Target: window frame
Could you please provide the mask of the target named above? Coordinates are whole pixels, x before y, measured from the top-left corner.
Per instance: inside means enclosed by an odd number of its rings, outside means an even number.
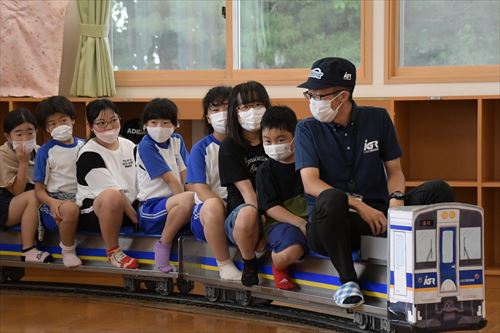
[[[235,14],[233,0],[226,0],[226,68],[218,70],[124,70],[114,71],[116,87],[159,86],[203,86],[221,84],[233,85],[244,81],[255,80],[267,85],[295,85],[303,81],[309,72],[309,68],[251,69],[233,69],[233,48],[235,44],[233,28],[236,28],[233,18]],[[373,24],[373,2],[361,0],[360,55],[360,64],[357,69],[357,84],[372,84]],[[312,63],[315,59],[310,59]]]
[[[400,0],[385,1],[385,48],[386,52],[385,63],[385,83],[389,84],[410,83],[448,83],[471,82],[497,82],[500,75],[500,64],[494,65],[452,66],[420,66],[404,67],[399,65],[399,51],[400,15]]]

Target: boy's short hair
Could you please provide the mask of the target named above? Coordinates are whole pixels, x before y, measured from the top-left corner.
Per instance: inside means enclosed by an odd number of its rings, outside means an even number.
[[[227,86],[217,86],[210,89],[207,93],[203,99],[202,103],[203,107],[203,119],[205,127],[205,134],[210,134],[214,132],[212,125],[208,122],[207,118],[208,110],[211,106],[221,106],[224,102],[228,103],[229,96],[231,92],[232,88]]]
[[[41,128],[45,128],[47,118],[52,115],[57,113],[61,113],[67,115],[73,120],[76,118],[76,114],[75,109],[73,105],[69,100],[69,99],[63,96],[52,96],[43,100],[37,105],[36,110],[36,117],[38,124]]]
[[[295,112],[287,106],[273,106],[268,108],[264,114],[261,121],[261,129],[278,129],[290,132],[294,136],[297,123],[297,118]]]
[[[177,117],[178,109],[175,103],[169,99],[165,98],[155,98],[146,104],[143,113],[142,122],[144,126],[149,120],[154,119],[167,119],[171,121],[174,126],[178,126]]]

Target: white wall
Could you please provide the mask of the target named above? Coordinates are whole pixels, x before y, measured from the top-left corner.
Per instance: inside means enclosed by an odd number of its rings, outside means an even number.
[[[476,95],[500,95],[500,81],[491,83],[463,83],[415,84],[384,84],[384,53],[385,49],[384,42],[384,0],[374,0],[373,37],[373,83],[369,85],[357,85],[353,97],[386,97],[409,96],[453,96]],[[68,96],[74,71],[75,59],[79,41],[79,19],[76,2],[70,0],[65,21],[63,56],[60,85],[60,93]],[[201,98],[210,87],[117,87],[117,97],[138,98],[145,98],[162,96],[174,98]],[[302,90],[292,86],[266,86],[271,98],[302,97]]]

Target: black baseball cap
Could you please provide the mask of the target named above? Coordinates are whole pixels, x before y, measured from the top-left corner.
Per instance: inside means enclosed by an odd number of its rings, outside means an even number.
[[[317,89],[322,89],[336,86],[353,87],[355,86],[356,76],[356,67],[349,61],[345,59],[336,57],[327,57],[315,61],[311,67],[311,70],[307,81],[299,85],[298,88]]]

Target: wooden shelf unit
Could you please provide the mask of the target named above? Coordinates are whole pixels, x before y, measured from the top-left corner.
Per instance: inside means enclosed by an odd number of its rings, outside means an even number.
[[[408,190],[426,181],[433,179],[445,179],[454,189],[457,201],[475,204],[484,207],[485,217],[485,261],[487,274],[500,278],[500,187],[500,96],[458,96],[427,99],[427,97],[369,98],[356,99],[357,105],[369,105],[386,108],[393,119],[403,151],[402,165],[407,181]],[[202,116],[201,98],[177,99],[172,99],[178,106],[181,125],[178,131],[184,136],[188,149],[192,147],[193,130],[200,131],[200,120]],[[121,113],[124,123],[128,120],[141,117],[144,106],[150,99],[111,98]],[[0,98],[0,128],[3,128],[3,119],[6,113],[18,107],[25,107],[34,112],[40,99],[32,98]],[[86,138],[88,134],[85,118],[85,107],[93,99],[85,98],[70,98],[77,111],[75,135]],[[300,98],[276,98],[271,101],[275,105],[286,105],[294,109],[299,119],[310,116],[307,102]],[[43,130],[39,130],[39,144],[50,136]],[[0,139],[0,144],[5,141],[3,134]],[[202,135],[197,132],[194,138],[198,138]]]

